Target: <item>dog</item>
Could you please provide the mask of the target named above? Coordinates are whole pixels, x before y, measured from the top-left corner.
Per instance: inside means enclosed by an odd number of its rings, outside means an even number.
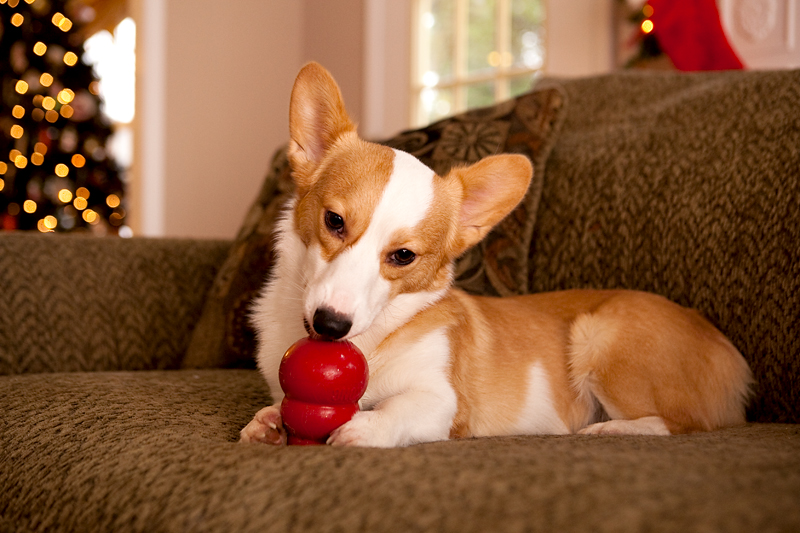
[[[359,139],[335,80],[322,66],[311,62],[299,72],[291,95],[289,160],[296,191],[277,227],[277,258],[271,277],[251,309],[259,343],[257,363],[268,384],[275,403],[260,410],[241,432],[241,442],[287,443],[278,408],[283,397],[277,376],[283,352],[301,337],[352,341],[368,360],[369,380],[359,413],[329,436],[328,445],[394,447],[455,438],[532,434],[631,434],[664,435],[702,431],[743,424],[752,379],[748,364],[729,340],[698,313],[651,293],[621,290],[573,290],[503,298],[471,296],[453,287],[454,260],[480,240],[523,199],[534,172],[526,156],[511,154],[495,155],[440,176],[410,154]]]

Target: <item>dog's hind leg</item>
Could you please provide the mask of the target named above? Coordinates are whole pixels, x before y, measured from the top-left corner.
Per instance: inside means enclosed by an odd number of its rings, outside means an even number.
[[[604,380],[601,371],[616,338],[616,332],[608,329],[607,324],[597,317],[587,314],[578,317],[571,328],[570,359],[570,370],[573,387],[581,400],[588,405],[602,405],[602,409],[610,420],[600,421],[595,417],[592,423],[577,432],[581,434],[625,434],[648,435],[667,435],[671,434],[663,418],[653,415],[630,418],[634,414],[620,408],[603,385]],[[603,413],[598,407],[597,412]]]
[[[671,435],[666,423],[663,418],[656,416],[649,416],[631,420],[621,419],[617,419],[591,424],[578,432],[580,434],[606,435],[615,434],[640,435]]]
[[[588,425],[577,432],[584,434],[668,435],[688,431],[680,423],[666,418],[660,404],[660,399],[669,392],[661,389],[675,387],[668,378],[662,382],[657,368],[649,368],[649,357],[639,357],[642,350],[658,349],[641,337],[640,332],[621,331],[620,321],[609,320],[601,315],[586,314],[578,317],[573,324],[570,333],[570,357],[569,362],[572,385],[581,401],[598,406],[597,413],[602,413],[603,417],[596,416]]]
[[[695,311],[681,307],[659,296],[644,293],[624,292],[604,302],[592,312],[578,316],[571,325],[569,343],[569,368],[573,387],[581,399],[600,402],[611,420],[586,432],[623,432],[659,434],[704,431],[745,423],[744,408],[751,379],[747,364],[739,353],[721,333]]]

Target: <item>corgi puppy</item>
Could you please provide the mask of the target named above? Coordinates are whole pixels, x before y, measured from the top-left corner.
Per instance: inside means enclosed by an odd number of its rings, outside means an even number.
[[[670,434],[712,430],[745,422],[745,406],[752,378],[744,358],[725,336],[697,313],[650,293],[619,290],[576,290],[503,298],[471,296],[452,287],[454,260],[480,240],[523,199],[532,177],[532,164],[523,155],[496,155],[440,176],[410,154],[361,140],[347,114],[337,83],[323,67],[311,62],[300,71],[291,95],[289,159],[296,191],[277,227],[277,259],[271,278],[252,309],[258,336],[258,366],[268,383],[275,404],[261,409],[241,432],[241,442],[286,443],[279,410],[282,395],[277,372],[284,351],[302,336],[354,342],[368,360],[369,380],[361,411],[328,438],[331,445],[393,447],[454,438],[531,434]]]

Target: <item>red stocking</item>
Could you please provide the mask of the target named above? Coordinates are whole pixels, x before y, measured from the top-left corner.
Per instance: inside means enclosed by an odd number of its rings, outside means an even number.
[[[648,0],[653,12],[650,18],[654,25],[653,32],[660,46],[679,70],[686,71],[739,69],[745,68],[730,45],[723,30],[715,0]]]

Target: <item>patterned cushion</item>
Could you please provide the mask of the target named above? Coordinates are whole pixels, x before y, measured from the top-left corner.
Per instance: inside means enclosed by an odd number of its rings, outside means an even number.
[[[528,253],[542,187],[545,162],[557,134],[565,105],[562,91],[557,86],[536,90],[510,101],[443,120],[422,129],[404,132],[383,144],[412,153],[441,175],[454,165],[473,163],[488,155],[505,152],[526,154],[534,162],[535,175],[527,196],[513,213],[497,226],[483,242],[461,258],[457,266],[457,283],[467,290],[482,294],[505,295],[525,293],[528,288]],[[256,201],[250,210],[227,259],[215,280],[183,364],[187,368],[210,367],[249,367],[254,365],[255,335],[248,321],[248,307],[267,278],[274,259],[272,231],[282,207],[293,192],[285,149],[281,149],[274,156],[271,169]]]

